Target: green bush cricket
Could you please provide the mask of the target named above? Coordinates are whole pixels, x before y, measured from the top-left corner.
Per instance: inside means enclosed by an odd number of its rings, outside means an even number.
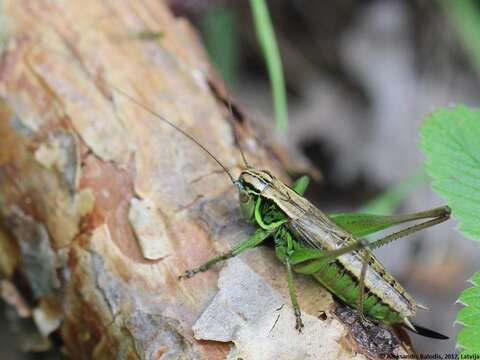
[[[411,214],[388,216],[365,214],[341,214],[329,217],[303,197],[309,181],[307,177],[302,177],[290,187],[274,176],[270,171],[257,169],[248,165],[242,151],[245,167],[236,180],[221,161],[193,137],[161,115],[155,112],[117,88],[116,91],[126,97],[149,113],[183,134],[209,155],[223,170],[229,177],[238,192],[241,216],[248,222],[256,225],[257,229],[248,239],[235,246],[229,251],[213,258],[196,268],[185,271],[179,278],[189,278],[200,272],[206,271],[217,263],[226,260],[260,244],[269,238],[273,239],[277,257],[285,265],[290,297],[296,320],[296,329],[301,332],[303,324],[293,279],[293,271],[312,276],[322,285],[347,305],[356,309],[360,321],[366,321],[365,316],[377,322],[388,325],[400,324],[421,335],[441,339],[448,337],[413,324],[410,320],[415,317],[417,307],[421,307],[384,268],[371,252],[376,248],[413,233],[448,220],[450,216],[450,208],[446,206]],[[360,237],[397,225],[421,219],[429,219],[375,240],[367,240]]]

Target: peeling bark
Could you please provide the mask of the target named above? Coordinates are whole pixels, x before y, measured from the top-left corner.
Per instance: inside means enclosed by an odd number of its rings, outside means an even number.
[[[266,143],[265,138],[235,106],[236,119],[229,121],[221,84],[214,75],[197,36],[185,19],[174,18],[162,2],[157,0],[91,1],[5,0],[2,15],[7,22],[7,39],[0,66],[0,269],[4,278],[1,296],[18,311],[19,317],[32,319],[38,331],[37,346],[28,349],[43,350],[54,345],[47,337],[58,334],[70,358],[211,359],[269,359],[364,358],[346,337],[348,329],[335,317],[332,296],[311,280],[299,277],[297,284],[306,325],[304,335],[295,332],[283,267],[269,249],[256,249],[226,264],[219,277],[219,267],[182,282],[176,276],[247,237],[253,230],[239,219],[234,191],[228,179],[199,147],[112,89],[114,85],[172,121],[201,142],[237,175],[243,164],[232,132],[236,132],[250,162],[282,174],[282,168],[298,162],[285,163],[288,153]],[[162,35],[148,39],[139,35],[148,31]]]

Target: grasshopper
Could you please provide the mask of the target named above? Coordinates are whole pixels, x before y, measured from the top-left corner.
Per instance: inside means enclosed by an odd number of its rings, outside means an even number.
[[[123,91],[115,90],[149,113],[186,136],[210,156],[223,170],[228,176],[238,192],[240,212],[243,218],[257,227],[256,231],[246,240],[233,247],[230,251],[214,257],[198,267],[186,271],[178,278],[190,278],[196,274],[207,270],[217,263],[238,255],[247,250],[257,246],[269,238],[273,239],[276,255],[285,266],[290,297],[296,320],[295,327],[300,333],[304,327],[293,279],[293,272],[312,276],[329,291],[346,304],[357,310],[358,318],[362,321],[366,321],[366,317],[383,324],[390,325],[400,324],[421,335],[441,339],[448,337],[413,324],[410,320],[415,317],[417,307],[421,307],[385,269],[372,253],[374,249],[415,232],[446,221],[450,216],[450,208],[446,206],[420,212],[395,216],[386,216],[366,214],[340,214],[336,216],[328,216],[316,207],[303,196],[309,182],[307,177],[300,178],[290,187],[276,177],[268,170],[254,168],[248,164],[242,151],[245,167],[236,180],[224,164],[204,146],[189,134],[159,114],[150,109]],[[366,240],[363,236],[374,233],[392,226],[423,219],[429,220],[415,224],[375,240]]]

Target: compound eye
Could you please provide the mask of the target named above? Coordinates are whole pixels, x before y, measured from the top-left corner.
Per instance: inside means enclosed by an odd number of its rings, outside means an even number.
[[[250,195],[245,191],[240,191],[239,196],[240,201],[243,203],[245,203],[249,201],[250,199]]]

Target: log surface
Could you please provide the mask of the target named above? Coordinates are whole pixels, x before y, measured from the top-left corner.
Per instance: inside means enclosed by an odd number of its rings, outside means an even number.
[[[0,71],[0,261],[2,297],[17,310],[17,318],[31,321],[37,332],[22,344],[28,350],[44,351],[59,344],[50,340],[55,333],[70,358],[183,359],[272,359],[363,358],[349,339],[347,328],[333,315],[331,295],[309,279],[298,277],[297,285],[306,327],[303,335],[296,334],[283,268],[269,248],[259,248],[188,280],[178,281],[178,275],[248,237],[254,230],[239,219],[234,188],[219,167],[190,140],[115,91],[115,86],[170,120],[200,141],[236,175],[243,166],[234,134],[235,130],[250,162],[282,175],[281,152],[274,151],[244,117],[230,118],[220,84],[215,78],[198,37],[186,20],[174,17],[160,0],[88,1],[5,0],[2,14],[6,31]]]

